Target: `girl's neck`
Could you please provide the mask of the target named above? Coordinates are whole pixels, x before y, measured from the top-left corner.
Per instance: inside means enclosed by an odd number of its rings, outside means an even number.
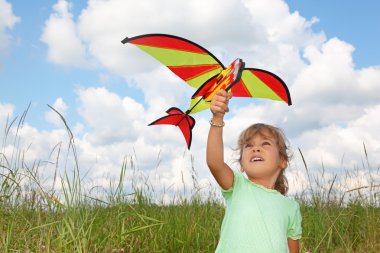
[[[278,175],[273,175],[272,177],[266,178],[257,178],[251,177],[248,175],[247,174],[248,179],[256,184],[260,185],[268,189],[274,189],[275,185]]]
[[[263,186],[268,189],[274,189],[275,181],[274,183],[266,181],[263,181],[261,180],[248,178],[248,179],[256,184]]]

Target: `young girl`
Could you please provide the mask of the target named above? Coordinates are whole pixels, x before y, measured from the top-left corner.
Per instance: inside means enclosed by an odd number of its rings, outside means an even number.
[[[247,253],[251,252],[264,253],[299,253],[299,240],[301,236],[301,218],[299,206],[297,202],[286,197],[287,188],[287,181],[283,173],[288,163],[287,147],[281,130],[275,127],[263,124],[254,124],[241,133],[238,143],[240,152],[240,160],[241,172],[245,172],[246,177],[241,173],[233,171],[224,161],[224,153],[222,131],[224,124],[224,114],[229,111],[228,101],[233,95],[223,90],[219,90],[212,99],[210,108],[213,114],[207,144],[207,163],[213,176],[222,189],[222,194],[226,202],[226,210],[222,225],[220,238],[216,252],[221,253]]]

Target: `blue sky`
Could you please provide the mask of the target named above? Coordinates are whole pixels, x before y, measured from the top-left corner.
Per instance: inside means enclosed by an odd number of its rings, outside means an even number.
[[[379,164],[375,157],[380,153],[380,142],[377,127],[380,123],[372,117],[380,110],[378,90],[380,75],[380,1],[367,1],[309,0],[227,1],[221,6],[217,0],[184,2],[170,0],[141,2],[112,0],[108,1],[18,1],[0,0],[0,6],[11,7],[12,12],[0,13],[0,41],[5,43],[0,48],[0,108],[8,108],[0,112],[0,127],[4,126],[7,116],[17,117],[32,103],[26,119],[31,132],[45,139],[57,139],[55,130],[63,128],[61,123],[51,118],[47,104],[54,105],[63,115],[76,134],[85,165],[96,168],[94,175],[103,174],[105,168],[118,167],[125,155],[140,147],[142,168],[153,166],[159,154],[164,160],[162,176],[174,180],[180,176],[173,168],[184,164],[182,156],[174,155],[186,153],[186,160],[194,156],[204,179],[210,177],[204,165],[204,142],[209,114],[205,113],[199,116],[192,151],[185,151],[181,135],[173,135],[171,129],[146,127],[147,123],[160,116],[170,106],[183,105],[191,92],[176,78],[142,53],[119,42],[125,37],[151,32],[161,32],[179,35],[197,42],[225,60],[241,57],[251,66],[255,64],[278,74],[286,81],[290,89],[294,104],[290,109],[268,102],[245,101],[232,104],[232,111],[228,118],[226,144],[232,148],[236,140],[235,133],[245,127],[236,123],[244,122],[245,126],[256,120],[280,125],[284,128],[294,146],[302,148],[311,164],[319,167],[322,162],[330,166],[332,174],[345,155],[348,168],[362,157],[361,143],[367,142],[375,165]],[[34,140],[37,150],[53,147],[55,143],[40,143]],[[160,93],[161,89],[155,82],[166,82],[165,94]],[[224,31],[226,27],[238,35],[230,38]],[[345,141],[336,145],[333,139],[340,135]],[[99,156],[104,158],[104,163],[93,165]],[[178,14],[187,9],[184,19]]]
[[[312,27],[314,30],[319,31],[323,30],[328,37],[337,37],[348,42],[353,45],[356,49],[353,55],[357,67],[363,67],[373,65],[379,65],[380,61],[380,17],[377,12],[380,8],[380,1],[368,0],[361,1],[349,0],[345,1],[335,0],[328,1],[324,0],[319,1],[315,0],[290,0],[286,1],[289,5],[291,11],[298,11],[303,16],[309,19],[316,16],[320,21]]]

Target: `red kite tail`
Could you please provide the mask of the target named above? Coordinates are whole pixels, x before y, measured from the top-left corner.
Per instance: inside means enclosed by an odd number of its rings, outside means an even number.
[[[192,130],[195,124],[195,122],[194,118],[189,115],[188,114],[183,112],[179,109],[175,107],[170,107],[166,112],[168,115],[160,118],[156,120],[149,124],[149,126],[154,125],[159,125],[164,124],[178,126],[180,129],[186,141],[188,149],[190,149],[192,138]]]

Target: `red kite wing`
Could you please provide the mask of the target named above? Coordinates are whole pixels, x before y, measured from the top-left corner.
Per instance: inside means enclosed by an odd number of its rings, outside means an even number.
[[[224,68],[223,64],[211,53],[207,50],[199,45],[186,39],[172,35],[162,34],[148,34],[124,39],[121,43],[131,43],[138,47],[156,59],[191,86],[197,89],[207,80],[211,77],[220,73]]]
[[[192,130],[195,124],[195,122],[194,118],[187,114],[183,112],[179,109],[175,107],[171,107],[173,108],[170,108],[166,111],[168,115],[162,117],[149,124],[150,125],[159,125],[164,124],[178,126],[180,129],[186,141],[188,149],[190,149],[192,138]]]
[[[274,74],[265,70],[252,68],[247,68],[243,70],[241,80],[232,87],[233,96],[238,97],[244,97],[263,98],[282,101],[291,106],[291,99],[289,91],[284,81]]]

